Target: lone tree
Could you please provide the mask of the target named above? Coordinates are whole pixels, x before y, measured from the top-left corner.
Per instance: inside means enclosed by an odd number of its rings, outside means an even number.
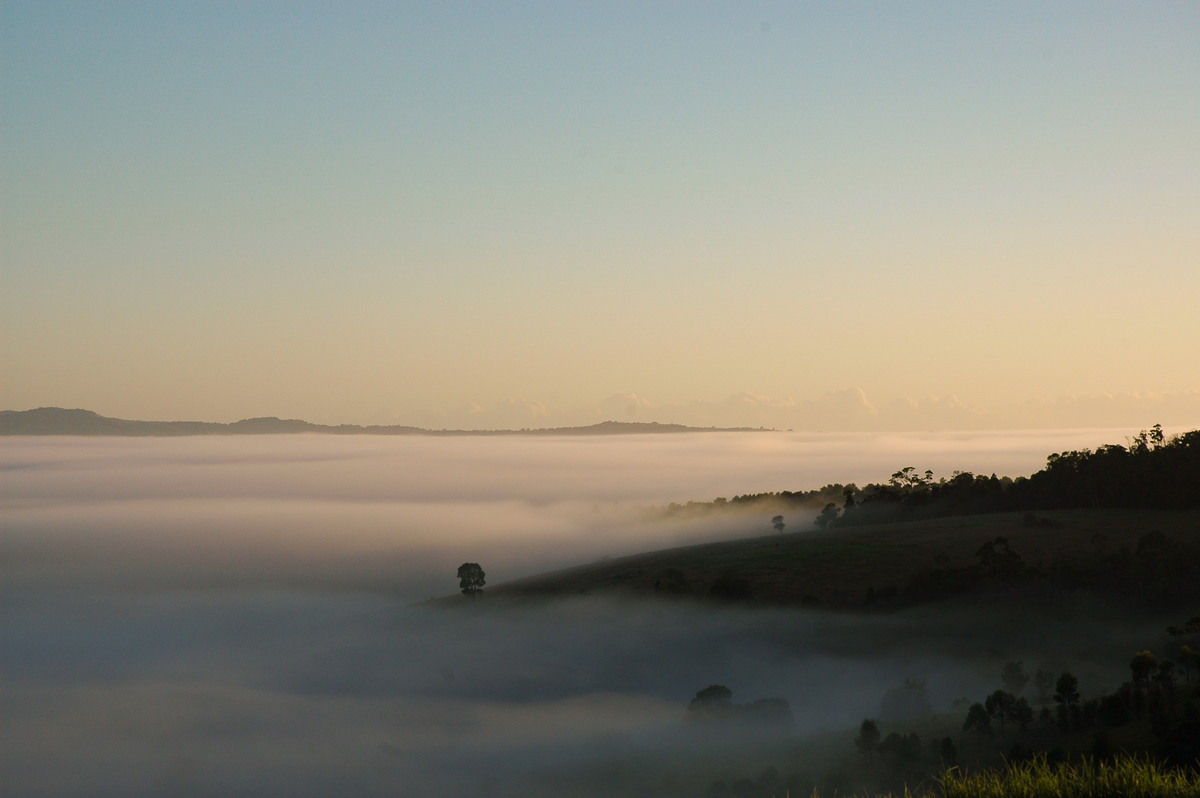
[[[485,572],[478,563],[468,563],[460,565],[457,572],[460,582],[461,592],[473,599],[481,592],[485,583]]]
[[[1135,685],[1144,687],[1149,684],[1151,676],[1158,666],[1157,657],[1147,650],[1144,650],[1135,654],[1130,664],[1132,675],[1132,680]]]
[[[777,515],[772,518],[772,524],[774,529],[778,532],[782,534],[785,527],[784,519],[782,515]]]
[[[1078,679],[1069,672],[1064,672],[1059,676],[1055,687],[1054,700],[1058,705],[1057,713],[1060,730],[1064,732],[1070,731],[1072,725],[1077,725],[1078,705],[1081,698],[1078,688]]]
[[[984,705],[980,703],[974,703],[970,707],[966,718],[963,725],[963,731],[975,731],[981,736],[985,735],[992,736],[992,730],[990,717]]]
[[[984,707],[990,719],[995,719],[999,723],[1001,737],[1005,731],[1005,725],[1007,721],[1017,721],[1025,725],[1023,719],[1025,714],[1020,706],[1017,698],[1012,694],[1003,690],[996,690],[985,699]]]
[[[734,710],[732,702],[732,691],[724,685],[713,684],[697,692],[688,707],[688,720],[704,722],[725,719],[731,716]]]
[[[861,722],[859,733],[856,737],[854,742],[856,747],[860,753],[870,758],[878,748],[881,737],[881,734],[877,723],[872,719],[865,719]]]

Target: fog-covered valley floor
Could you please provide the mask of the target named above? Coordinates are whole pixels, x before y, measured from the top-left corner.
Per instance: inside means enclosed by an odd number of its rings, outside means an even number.
[[[712,539],[767,534],[770,518],[653,521],[643,507],[747,493],[817,488],[824,483],[881,481],[902,466],[1018,475],[1039,469],[1049,452],[1124,440],[1110,430],[1059,433],[884,436],[725,433],[599,438],[391,438],[299,436],[156,439],[8,438],[0,449],[0,790],[4,796],[272,795],[446,795],[481,789],[489,796],[606,794],[630,794],[616,763],[655,759],[668,769],[706,747],[683,722],[689,698],[710,683],[729,685],[739,702],[779,696],[791,704],[798,736],[848,728],[878,711],[881,695],[907,678],[925,678],[936,709],[992,689],[1002,660],[1023,659],[1030,668],[1105,657],[1137,637],[1110,619],[1078,614],[1033,618],[935,609],[872,616],[579,599],[511,608],[487,600],[431,605],[420,600],[456,592],[455,568],[464,561],[480,562],[490,584],[589,559]],[[802,531],[807,519],[793,518],[788,531]]]

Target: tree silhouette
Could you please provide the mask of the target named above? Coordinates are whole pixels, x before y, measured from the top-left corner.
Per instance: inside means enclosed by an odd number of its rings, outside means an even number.
[[[785,527],[784,521],[782,515],[777,515],[772,518],[772,524],[775,530],[782,534]]]
[[[1130,663],[1132,675],[1132,680],[1135,685],[1144,686],[1148,684],[1151,675],[1158,666],[1157,658],[1150,651],[1144,650],[1135,654]]]
[[[858,751],[863,754],[869,757],[875,752],[880,742],[881,734],[877,724],[873,719],[865,719],[861,722],[859,733],[855,739],[855,744]]]
[[[837,519],[841,509],[834,503],[827,503],[815,519],[815,523],[822,528],[826,528]]]
[[[723,708],[731,706],[732,692],[729,688],[723,685],[713,684],[697,692],[689,704],[689,710],[699,710],[713,708]]]
[[[957,749],[950,737],[946,737],[941,740],[938,750],[943,766],[947,768],[956,766],[958,763],[958,754]]]
[[[1074,717],[1078,712],[1078,703],[1081,697],[1078,688],[1078,679],[1069,672],[1063,672],[1058,679],[1055,687],[1054,700],[1058,705],[1058,717],[1060,729],[1065,732],[1070,730]]]
[[[1034,720],[1035,715],[1032,707],[1026,698],[1020,697],[1015,700],[1012,709],[1012,719],[1016,721],[1021,732],[1026,732]]]
[[[1183,668],[1184,672],[1185,684],[1191,685],[1191,674],[1193,669],[1200,665],[1200,655],[1189,646],[1185,644],[1178,651],[1177,658]]]
[[[1007,580],[1013,578],[1019,573],[1023,566],[1020,556],[1011,550],[1007,538],[999,535],[994,540],[985,542],[976,552],[981,567],[987,575]]]
[[[1078,680],[1074,675],[1068,672],[1063,672],[1057,680],[1053,697],[1055,702],[1069,707],[1077,704],[1080,699],[1080,694],[1078,690]]]
[[[707,722],[725,720],[731,717],[734,710],[732,702],[732,691],[724,685],[713,684],[697,692],[688,705],[688,719],[692,721]]]
[[[459,585],[462,593],[473,599],[481,592],[485,583],[485,572],[478,563],[467,562],[459,566],[457,574],[460,581]]]
[[[975,731],[982,735],[992,735],[992,729],[989,715],[983,704],[977,703],[973,703],[970,707],[966,718],[963,725],[963,731]]]
[[[1017,700],[1012,694],[1002,690],[997,690],[988,696],[985,701],[984,707],[989,718],[997,720],[1000,727],[1000,735],[1004,735],[1006,721],[1015,720],[1017,713]]]
[[[920,758],[921,752],[921,742],[919,736],[914,732],[903,735],[892,731],[879,745],[878,749],[881,754],[886,754],[894,767],[901,764],[914,762]]]

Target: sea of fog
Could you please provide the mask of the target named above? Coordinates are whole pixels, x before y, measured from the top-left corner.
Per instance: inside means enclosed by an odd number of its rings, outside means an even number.
[[[619,763],[648,756],[667,761],[697,748],[681,722],[689,697],[712,682],[729,685],[738,701],[784,697],[796,712],[797,734],[848,727],[878,711],[881,693],[907,676],[925,678],[938,705],[992,688],[997,657],[1024,658],[1031,668],[1070,652],[1045,649],[1045,639],[1095,641],[1087,621],[1073,620],[1071,631],[1027,628],[989,639],[979,621],[930,612],[861,618],[792,611],[753,611],[579,599],[519,610],[490,611],[485,600],[464,608],[420,604],[425,598],[456,593],[458,564],[479,561],[492,584],[561,566],[686,543],[771,533],[769,517],[731,516],[689,521],[656,519],[646,508],[746,493],[817,488],[826,483],[883,481],[900,467],[1024,476],[1044,465],[1046,453],[1125,441],[1126,429],[1053,432],[861,435],[759,432],[577,437],[222,436],[183,438],[2,438],[0,451],[0,795],[12,796],[278,795],[283,796],[444,795],[483,788],[489,796],[623,794]],[[791,518],[787,531],[802,531],[811,519]]]

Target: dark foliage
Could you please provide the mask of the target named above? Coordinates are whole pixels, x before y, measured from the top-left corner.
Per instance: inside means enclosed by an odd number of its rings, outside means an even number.
[[[485,572],[478,563],[467,562],[459,566],[457,573],[460,583],[461,592],[474,599],[482,591],[485,584]]]
[[[861,724],[859,732],[855,739],[855,745],[859,752],[868,756],[872,755],[877,749],[881,738],[881,734],[877,723],[871,719],[864,719]]]
[[[707,687],[697,692],[689,704],[689,711],[706,711],[731,707],[732,700],[732,692],[727,686],[714,684]]]
[[[733,704],[732,691],[724,685],[713,684],[697,692],[688,706],[688,721],[721,725],[736,722],[740,730],[755,729],[765,731],[786,732],[791,730],[794,724],[794,717],[788,701],[780,698],[764,698],[745,704]]]
[[[1107,762],[1125,751],[1124,742],[1134,738],[1127,732],[1111,731],[1130,724],[1139,724],[1159,741],[1157,746],[1140,743],[1137,749],[1161,760],[1169,766],[1195,768],[1200,762],[1200,688],[1178,683],[1176,676],[1176,664],[1171,660],[1157,658],[1149,649],[1133,653],[1129,665],[1131,678],[1112,693],[1084,700],[1078,680],[1071,672],[1063,672],[1055,681],[1053,698],[1057,705],[1057,732],[1080,739],[1080,732],[1091,734],[1090,755],[1097,762]],[[1000,739],[1016,725],[1018,737],[1005,757],[1011,762],[1042,755],[1051,761],[1055,752],[1025,747],[1033,743],[1044,745],[1051,740],[1052,716],[1048,709],[1043,710],[1042,720],[1029,737],[1025,736],[1033,724],[1034,712],[1028,701],[1004,690],[998,690],[987,696],[985,703],[971,704],[961,728],[981,740],[993,735],[993,720],[1000,726]],[[1168,627],[1166,638],[1186,638],[1189,633],[1200,634],[1200,618],[1194,618],[1185,625]],[[1012,676],[1024,672],[1019,663],[1009,663],[1003,672],[1012,686],[1023,681]],[[1035,677],[1040,692],[1048,689],[1049,671],[1039,670]]]
[[[896,472],[886,484],[870,484],[860,490],[846,493],[841,516],[832,521],[835,525],[854,525],[957,515],[1000,512],[1024,512],[1027,527],[1056,527],[1053,520],[1039,518],[1034,511],[1083,508],[1184,509],[1200,507],[1200,429],[1167,439],[1158,425],[1140,433],[1125,446],[1110,444],[1091,450],[1070,451],[1048,455],[1046,467],[1027,478],[989,477],[963,472],[935,481],[929,471],[919,474],[912,466]],[[822,490],[830,493],[837,485]]]

